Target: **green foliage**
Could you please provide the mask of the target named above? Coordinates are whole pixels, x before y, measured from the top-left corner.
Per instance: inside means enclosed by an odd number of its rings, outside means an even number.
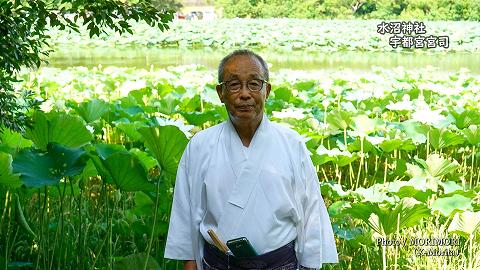
[[[159,127],[153,127],[143,128],[139,130],[145,142],[146,146],[153,154],[161,168],[163,170],[170,174],[175,175],[177,170],[178,164],[185,148],[188,142],[188,140],[184,134],[179,128],[172,126],[161,126]]]
[[[78,32],[79,25],[85,25],[89,32],[89,36],[98,36],[107,28],[112,29],[121,34],[125,32],[133,33],[130,19],[137,21],[143,21],[152,27],[157,27],[162,31],[169,28],[167,23],[173,19],[172,13],[158,10],[150,5],[148,0],[129,5],[119,0],[103,0],[99,1],[69,0],[47,1],[27,0],[23,1],[1,0],[0,5],[0,119],[0,125],[21,131],[27,125],[25,113],[34,102],[28,98],[22,97],[10,86],[16,81],[15,77],[17,72],[23,67],[38,68],[51,51],[49,47],[49,37],[46,32],[48,26],[63,30],[67,28]]]
[[[80,147],[88,143],[92,140],[92,134],[87,129],[82,121],[79,117],[63,113],[53,113],[47,114],[37,111],[34,115],[34,125],[32,129],[27,130],[27,137],[31,139],[39,149],[46,149],[48,143],[55,142],[72,148]]]
[[[91,100],[77,105],[79,106],[75,108],[77,112],[87,123],[89,123],[93,122],[99,119],[104,114],[109,110],[109,106],[108,105],[105,101],[97,99],[93,99]]]
[[[448,231],[451,232],[456,233],[468,239],[473,235],[480,226],[480,212],[464,211],[466,212],[457,213],[455,214],[449,227],[448,226]]]
[[[13,174],[12,169],[12,157],[11,155],[6,153],[0,152],[0,184],[4,185],[8,187],[15,188],[21,186],[21,182],[19,179],[18,175]]]
[[[202,20],[197,21],[179,20],[171,24],[170,30],[162,32],[143,23],[131,22],[135,30],[135,35],[124,35],[120,36],[109,30],[98,37],[89,38],[89,31],[85,28],[79,28],[80,34],[52,29],[48,32],[52,39],[51,44],[70,52],[74,48],[81,47],[85,48],[98,47],[108,48],[112,47],[119,48],[157,47],[201,48],[210,49],[231,50],[239,48],[248,48],[270,51],[278,51],[288,54],[295,49],[307,55],[311,52],[356,51],[376,52],[381,51],[396,52],[400,50],[411,53],[412,49],[394,48],[389,44],[389,35],[382,35],[376,32],[379,20],[338,20],[284,19],[270,18],[272,19],[218,19],[214,21]],[[449,48],[413,49],[414,52],[423,53],[452,51],[471,52],[478,52],[480,40],[480,24],[476,22],[429,21],[424,23],[427,29],[427,34],[450,36]],[[308,30],[303,26],[308,26]]]
[[[122,258],[118,261],[114,263],[114,269],[122,270],[139,269],[156,270],[161,269],[159,263],[151,256],[144,253],[139,253],[141,254],[133,254],[126,256]],[[148,260],[148,264],[144,269],[145,261]]]
[[[216,0],[215,3],[223,9],[223,15],[228,18],[301,18],[334,19],[370,18],[381,19],[438,20],[467,20],[478,21],[480,18],[480,6],[478,0],[464,0],[460,1],[440,0],[429,1],[423,0],[397,0],[393,1],[387,0],[329,0],[317,1],[313,0],[303,1],[297,1],[263,0],[259,1],[245,0],[238,1],[226,0]]]
[[[23,184],[28,187],[42,187],[46,185],[57,185],[61,179],[65,177],[74,176],[82,172],[85,165],[84,160],[81,158],[84,153],[84,151],[80,149],[67,148],[60,145],[59,144],[49,143],[46,152],[42,152],[34,149],[28,149],[22,150],[13,162],[13,171],[19,173]]]
[[[33,126],[24,134],[6,130],[0,137],[0,194],[2,213],[0,243],[7,243],[7,264],[12,265],[21,262],[40,269],[91,269],[142,268],[148,259],[147,267],[175,270],[179,262],[163,259],[174,185],[174,176],[182,153],[192,134],[226,119],[226,114],[213,89],[215,72],[198,66],[183,66],[149,71],[127,68],[73,68],[66,70],[47,68],[25,74],[23,84],[29,84],[48,100],[34,115]],[[478,105],[480,77],[465,70],[452,73],[397,69],[376,69],[354,74],[348,69],[324,71],[298,71],[284,70],[271,72],[272,85],[276,85],[266,105],[269,118],[290,125],[301,134],[310,139],[307,143],[320,178],[322,195],[327,205],[341,254],[352,259],[342,259],[338,269],[382,269],[382,257],[375,239],[381,235],[415,237],[446,234],[449,223],[452,234],[476,239],[477,227],[466,223],[470,219],[476,222],[479,208],[478,197],[479,190],[478,133],[475,115]],[[393,268],[394,264],[412,268],[419,261],[409,261],[412,254],[402,248],[395,253],[385,250],[387,269]],[[469,251],[458,256],[461,262],[441,261],[450,269],[464,269]],[[444,121],[441,128],[432,128],[434,116]],[[432,89],[422,95],[418,89],[424,85]],[[477,255],[478,243],[473,240],[473,258]],[[36,249],[25,253],[33,244],[37,244]],[[41,86],[48,86],[48,98]],[[61,75],[65,78],[61,84],[56,82]],[[16,207],[16,193],[21,207]]]
[[[392,234],[399,230],[417,225],[422,219],[430,216],[430,210],[423,204],[418,202],[410,198],[408,198],[401,201],[397,206],[393,207],[391,205],[381,206],[371,203],[360,203],[352,204],[350,208],[346,209],[345,212],[365,222],[369,227],[382,236],[387,236]]]
[[[137,157],[131,153],[126,151],[118,151],[101,158],[101,164],[94,161],[98,159],[93,159],[97,169],[107,182],[114,183],[116,187],[123,191],[155,191],[155,186],[149,182],[144,168]]]
[[[456,194],[450,197],[445,197],[439,198],[432,203],[432,210],[434,210],[439,211],[442,215],[447,216],[447,217],[453,213],[460,211],[472,210],[472,200],[469,198],[465,197],[461,195]]]

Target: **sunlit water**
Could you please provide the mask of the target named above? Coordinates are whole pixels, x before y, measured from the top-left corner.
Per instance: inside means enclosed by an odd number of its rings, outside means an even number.
[[[289,52],[278,52],[267,51],[259,53],[270,63],[272,72],[281,69],[309,70],[346,68],[368,70],[373,66],[388,68],[400,66],[410,69],[423,68],[429,66],[433,66],[446,71],[457,71],[462,68],[466,68],[475,73],[480,73],[480,53],[456,53],[434,54],[370,52],[357,52],[353,51],[324,53],[299,51]],[[170,66],[194,64],[199,64],[215,70],[220,60],[229,52],[212,49],[196,49],[198,50],[175,48],[102,48],[70,49],[58,49],[52,53],[49,59],[51,67],[65,68],[73,66],[80,66],[91,67],[100,65],[105,66],[112,66],[133,67],[149,69],[153,66],[153,68],[162,68]]]

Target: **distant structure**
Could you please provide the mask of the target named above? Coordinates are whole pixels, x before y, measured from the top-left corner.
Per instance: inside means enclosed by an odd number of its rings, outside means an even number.
[[[213,1],[203,0],[182,0],[178,1],[182,4],[182,8],[180,8],[180,13],[183,14],[177,18],[181,19],[183,18],[190,20],[213,20],[221,16],[221,12],[215,9]]]

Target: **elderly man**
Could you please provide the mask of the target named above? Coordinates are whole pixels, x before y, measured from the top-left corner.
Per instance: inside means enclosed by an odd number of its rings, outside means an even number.
[[[181,159],[177,174],[171,218],[164,257],[186,261],[184,269],[274,269],[321,268],[323,263],[338,262],[331,224],[320,191],[317,175],[302,137],[295,131],[269,121],[264,112],[264,106],[271,90],[267,63],[258,55],[248,50],[237,50],[225,57],[219,64],[217,92],[229,115],[229,120],[197,133],[189,143]],[[231,239],[246,237],[257,255],[240,258],[220,249],[209,233],[212,229],[223,244]]]

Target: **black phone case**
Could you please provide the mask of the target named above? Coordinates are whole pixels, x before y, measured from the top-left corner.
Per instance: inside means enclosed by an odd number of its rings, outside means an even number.
[[[228,241],[227,240],[227,245],[230,250],[236,257],[241,257],[239,258],[246,257],[250,257],[259,255],[257,253],[247,238],[243,237],[239,237],[241,238],[232,239]]]

